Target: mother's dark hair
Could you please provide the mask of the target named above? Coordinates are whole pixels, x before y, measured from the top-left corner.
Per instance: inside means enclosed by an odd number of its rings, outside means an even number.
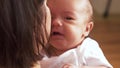
[[[43,39],[47,38],[46,35],[47,37],[45,26],[45,13],[44,0],[0,0],[0,68],[31,68],[34,63],[36,63],[37,60],[39,60],[39,58],[37,58],[42,56],[38,53],[40,51],[38,49],[36,54],[36,48],[40,49],[39,48],[39,44],[43,46],[46,44],[44,44],[45,40]],[[42,33],[45,32],[44,34]],[[35,45],[36,44],[38,45]]]

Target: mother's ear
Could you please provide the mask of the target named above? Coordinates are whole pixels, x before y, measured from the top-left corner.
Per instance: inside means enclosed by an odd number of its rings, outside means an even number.
[[[86,24],[85,36],[88,36],[91,31],[92,30],[94,25],[93,21],[91,21]]]

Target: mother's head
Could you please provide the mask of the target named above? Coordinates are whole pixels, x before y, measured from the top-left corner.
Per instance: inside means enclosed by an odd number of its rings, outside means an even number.
[[[42,46],[46,45],[50,30],[50,15],[48,7],[46,5],[46,1],[44,0],[0,0],[0,67],[11,68],[31,68],[41,55],[39,52],[40,45]]]

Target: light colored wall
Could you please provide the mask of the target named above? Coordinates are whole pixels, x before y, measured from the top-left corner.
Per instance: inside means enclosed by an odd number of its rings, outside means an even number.
[[[105,10],[106,5],[108,0],[91,0],[95,11],[96,13],[103,14],[103,13]],[[120,14],[120,0],[112,0],[112,2],[110,8],[110,14]]]

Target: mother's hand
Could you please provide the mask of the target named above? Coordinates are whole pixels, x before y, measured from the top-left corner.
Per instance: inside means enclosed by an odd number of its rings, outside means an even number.
[[[65,66],[64,64],[62,68],[106,68],[108,67],[102,66],[78,66],[71,64],[65,64]]]
[[[65,64],[65,66],[64,64],[62,68],[78,68],[78,67],[72,64]]]

